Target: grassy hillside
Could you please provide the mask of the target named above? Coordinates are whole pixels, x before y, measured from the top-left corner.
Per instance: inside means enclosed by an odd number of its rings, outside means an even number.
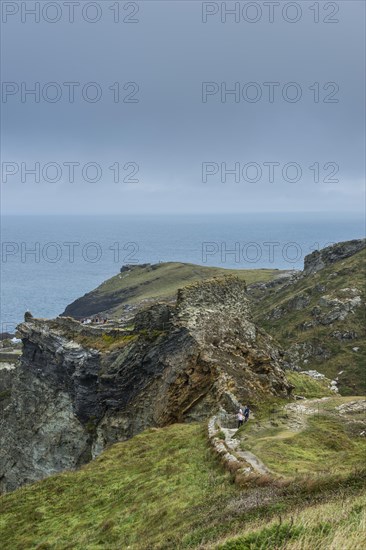
[[[244,427],[240,433],[242,449],[251,451],[275,473],[282,476],[290,476],[307,475],[327,477],[332,475],[339,479],[344,475],[348,475],[350,471],[365,468],[366,438],[360,434],[366,429],[365,400],[361,398],[337,396],[301,401],[285,407],[277,406],[270,416],[260,416]]]
[[[185,263],[169,262],[165,263],[145,266],[135,266],[107,280],[94,290],[74,302],[67,307],[64,314],[79,317],[87,316],[107,311],[109,315],[118,318],[124,313],[126,304],[135,305],[143,301],[147,302],[156,299],[169,299],[174,297],[178,289],[189,283],[220,275],[234,273],[239,277],[246,280],[247,284],[260,281],[266,282],[282,272],[272,269],[244,270],[233,270]]]
[[[299,510],[294,510],[292,514],[280,517],[266,523],[262,521],[252,525],[249,532],[235,537],[229,537],[215,547],[221,550],[270,550],[275,549],[298,550],[360,550],[364,547],[366,512],[366,495],[355,497],[334,499],[324,504],[309,506]]]
[[[286,378],[294,387],[293,391],[293,395],[297,395],[302,396],[306,398],[320,398],[330,396],[334,396],[334,392],[330,389],[329,384],[329,379],[317,380],[311,377],[301,373],[293,371],[286,371]]]
[[[290,544],[305,540],[316,540],[319,548],[328,548],[321,542],[337,540],[342,544],[338,548],[347,548],[348,540],[352,540],[354,549],[362,540],[362,522],[365,516],[366,499],[359,496],[364,480],[362,473],[351,470],[340,479],[326,478],[312,482],[302,480],[289,485],[238,486],[217,461],[208,445],[204,425],[186,425],[175,425],[162,429],[151,429],[126,442],[114,445],[97,459],[77,472],[63,473],[19,490],[0,499],[0,536],[2,547],[7,550],[72,548],[78,550],[116,549],[129,548],[134,550],[179,548],[285,548],[294,548]],[[239,536],[240,542],[230,540]],[[352,539],[347,539],[351,530]]]
[[[298,366],[304,370],[315,369],[332,379],[338,377],[340,392],[345,395],[366,394],[366,377],[365,368],[366,362],[365,283],[366,249],[348,258],[339,261],[315,274],[299,279],[294,285],[268,292],[255,308],[255,318],[284,348],[292,350],[292,357],[299,357]],[[337,316],[337,309],[347,307],[347,300],[351,300],[355,293],[361,297],[361,303],[348,312],[344,310],[344,318],[336,318],[331,322],[331,315]],[[324,295],[329,303],[324,302]]]
[[[207,445],[203,427],[196,425],[175,425],[165,429],[148,431],[125,443],[116,444],[97,459],[76,473],[65,473],[17,491],[1,499],[1,538],[9,549],[40,548],[146,548],[178,541],[185,536],[194,524],[198,525],[219,499],[226,501],[238,493],[228,476],[215,461]]]

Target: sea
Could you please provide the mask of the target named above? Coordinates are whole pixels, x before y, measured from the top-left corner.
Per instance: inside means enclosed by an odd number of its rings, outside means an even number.
[[[93,289],[111,276],[117,274],[123,265],[174,261],[227,268],[250,269],[267,268],[283,270],[302,270],[305,255],[336,242],[365,237],[365,218],[361,215],[322,213],[251,213],[245,214],[135,216],[131,215],[107,216],[3,216],[1,224],[1,332],[14,332],[16,325],[23,320],[25,311],[30,311],[35,317],[52,318],[62,313],[69,303]]]

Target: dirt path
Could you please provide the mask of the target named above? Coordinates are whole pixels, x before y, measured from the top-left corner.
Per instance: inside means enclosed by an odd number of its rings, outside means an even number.
[[[287,429],[291,431],[299,432],[306,428],[308,417],[313,415],[318,414],[322,411],[322,405],[326,402],[333,398],[329,397],[322,397],[324,398],[312,399],[305,399],[300,402],[297,402],[289,404],[284,407],[284,411],[289,414]]]
[[[272,474],[271,470],[255,455],[251,451],[241,449],[242,440],[235,437],[237,429],[224,427],[219,418],[213,416],[209,423],[209,436],[212,444],[218,453],[224,456],[224,461],[228,463],[238,462],[242,464],[242,470],[247,473],[254,472],[263,475]],[[329,401],[336,399],[333,397],[324,397],[315,399],[305,399],[299,402],[293,402],[286,405],[283,409],[279,419],[280,423],[278,430],[279,430],[275,437],[283,439],[290,437],[306,429],[309,417],[319,414],[330,414],[329,405]],[[362,398],[353,398],[335,407],[332,414],[337,413],[342,417],[346,417],[350,415],[366,413],[366,400]],[[364,424],[364,417],[362,421],[352,417],[352,421],[356,423]]]

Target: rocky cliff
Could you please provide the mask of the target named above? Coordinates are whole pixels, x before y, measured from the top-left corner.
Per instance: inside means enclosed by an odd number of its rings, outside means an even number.
[[[11,394],[11,390],[14,378],[16,366],[12,363],[6,362],[0,362],[0,411],[3,411],[10,401]]]
[[[147,427],[205,418],[220,408],[234,413],[238,404],[272,395],[287,397],[291,390],[282,369],[281,351],[277,349],[271,337],[253,323],[244,281],[230,275],[193,284],[179,291],[175,305],[160,303],[138,314],[132,327],[85,326],[72,319],[40,320],[29,317],[18,327],[23,343],[23,354],[17,371],[10,404],[4,411],[0,428],[0,490],[7,491],[62,470],[75,468],[96,456],[108,445],[131,437]]]
[[[347,241],[334,244],[320,250],[317,250],[305,257],[304,262],[304,275],[315,273],[327,266],[351,256],[366,248],[366,239],[354,239],[356,240]]]
[[[7,407],[10,401],[11,391],[21,351],[18,343],[12,343],[10,339],[7,338],[0,341],[0,413]]]
[[[317,370],[338,383],[339,391],[345,395],[355,395],[364,394],[366,390],[365,370],[366,356],[365,307],[366,303],[365,280],[366,257],[365,238],[336,244],[305,257],[304,271],[289,277],[283,277],[272,282],[253,285],[248,291],[256,304],[254,308],[256,322],[272,335],[285,348],[285,356],[293,366],[299,370]]]

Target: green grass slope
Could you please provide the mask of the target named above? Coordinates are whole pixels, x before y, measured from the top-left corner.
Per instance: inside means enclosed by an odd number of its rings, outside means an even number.
[[[4,550],[59,549],[88,550],[106,549],[111,550],[129,549],[136,550],[155,549],[214,548],[222,545],[226,548],[290,548],[286,544],[304,537],[317,537],[317,543],[339,536],[329,519],[332,509],[337,510],[337,524],[344,527],[345,538],[352,526],[353,549],[362,539],[362,525],[366,501],[358,496],[365,478],[351,471],[340,480],[327,480],[311,485],[302,483],[291,486],[238,486],[217,461],[207,443],[206,426],[191,424],[149,430],[126,442],[114,445],[94,461],[76,472],[67,472],[23,488],[0,498],[0,539]],[[328,514],[322,519],[322,505]],[[310,510],[316,505],[318,512]],[[340,518],[340,505],[344,513]],[[239,536],[239,542],[231,540]]]
[[[305,374],[299,372],[286,370],[286,376],[287,380],[294,386],[293,395],[298,395],[307,398],[320,398],[330,396],[334,396],[334,391],[331,390],[329,386],[329,380],[327,379],[318,380],[311,377]]]
[[[229,476],[216,462],[208,447],[203,427],[199,425],[175,425],[165,429],[148,431],[135,437],[126,443],[116,444],[97,459],[76,473],[64,473],[27,487],[1,498],[1,509],[0,538],[7,549],[54,548],[71,548],[76,549],[95,548],[151,548],[176,543],[187,535],[193,525],[199,526],[206,518],[206,511],[212,508],[220,499],[224,501],[235,495],[237,490],[230,482]]]
[[[348,258],[337,262],[312,275],[302,278],[292,285],[267,294],[253,309],[256,321],[286,349],[295,344],[308,347],[309,353],[304,353],[300,346],[300,352],[307,361],[301,360],[299,366],[305,370],[315,369],[332,379],[339,377],[340,392],[345,395],[365,394],[366,390],[366,335],[365,310],[366,290],[365,285],[366,249]],[[357,289],[362,299],[362,305],[357,307],[342,320],[336,320],[328,325],[316,322],[316,309],[325,314],[331,310],[321,304],[321,297],[325,295],[335,298],[343,299],[347,297],[346,289]],[[276,307],[285,311],[277,319],[271,314]],[[353,334],[352,338],[338,339],[335,334]],[[299,300],[304,298],[304,306]]]
[[[320,505],[315,505],[296,510],[291,514],[271,520],[266,523],[262,522],[253,525],[249,532],[235,537],[229,537],[214,547],[221,550],[271,550],[275,549],[298,550],[360,550],[364,549],[366,512],[366,494],[355,497],[334,499]]]
[[[353,470],[360,470],[365,467],[366,439],[361,433],[366,430],[365,401],[361,398],[337,396],[298,402],[288,407],[282,408],[278,405],[276,413],[266,418],[260,417],[247,425],[241,432],[241,446],[257,455],[274,473],[284,476],[310,475],[327,477],[335,476],[339,479]]]
[[[239,277],[246,280],[247,284],[261,281],[266,282],[282,272],[274,269],[242,270],[235,270],[184,263],[169,262],[145,266],[134,266],[129,270],[121,273],[107,280],[94,290],[69,305],[65,310],[64,315],[83,317],[107,311],[111,317],[119,318],[123,313],[125,304],[135,305],[142,301],[149,301],[155,299],[170,299],[174,297],[178,289],[189,283],[225,274],[235,274]]]

